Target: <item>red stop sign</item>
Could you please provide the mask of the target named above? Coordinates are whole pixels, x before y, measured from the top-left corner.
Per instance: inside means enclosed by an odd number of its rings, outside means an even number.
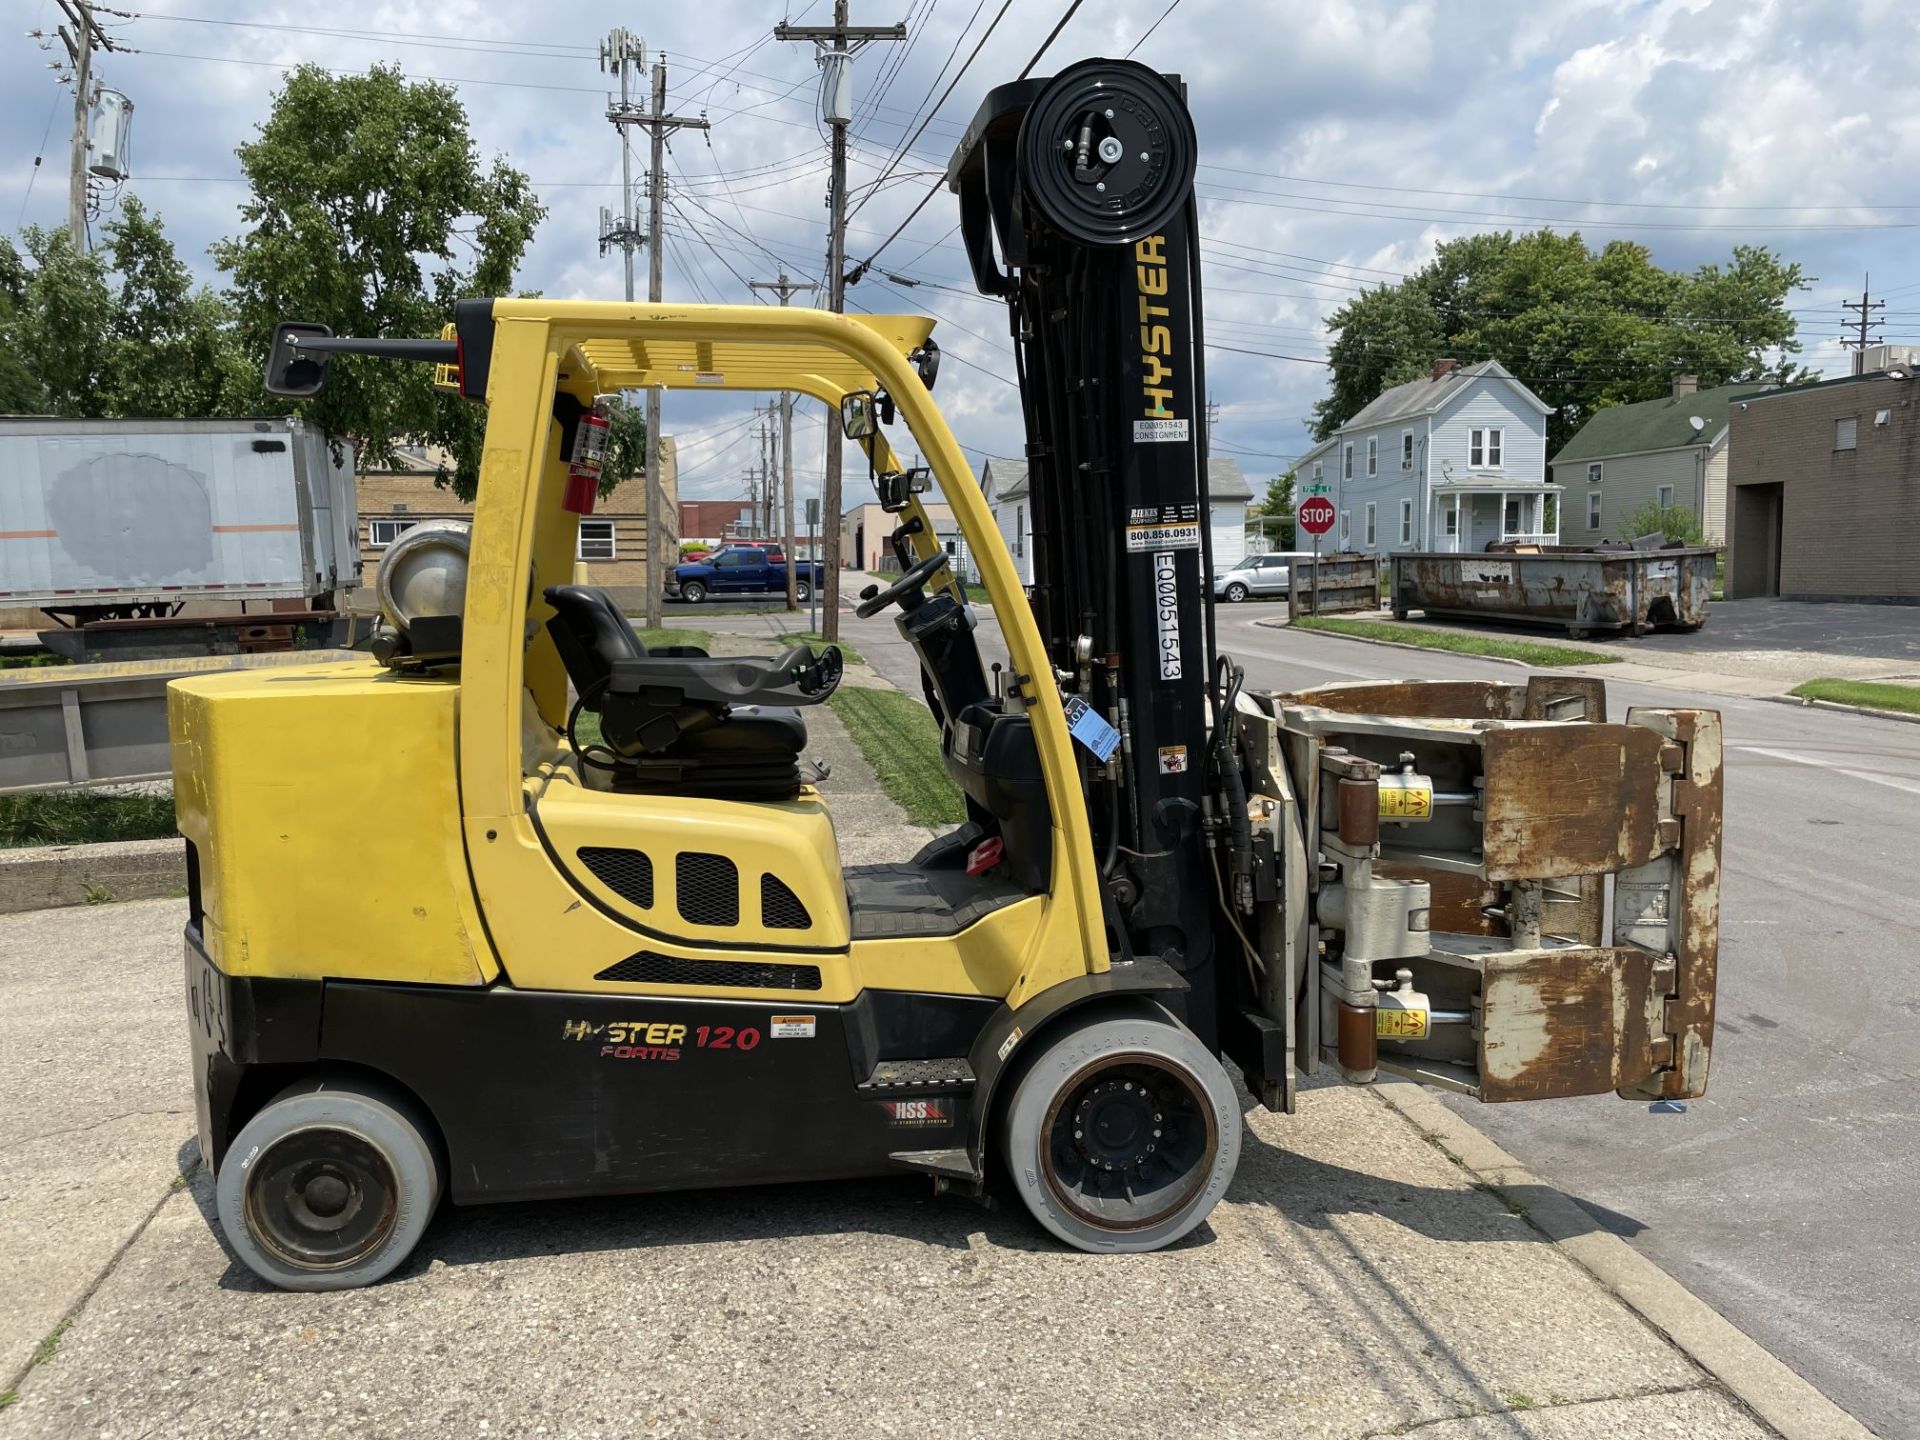
[[[1338,514],[1333,503],[1324,496],[1313,496],[1303,501],[1299,507],[1297,517],[1300,528],[1312,535],[1324,535],[1333,529]]]

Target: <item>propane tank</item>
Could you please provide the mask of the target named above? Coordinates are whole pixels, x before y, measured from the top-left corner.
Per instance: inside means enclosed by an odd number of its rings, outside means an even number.
[[[430,616],[457,616],[463,612],[470,542],[470,525],[463,520],[425,520],[408,528],[386,548],[376,573],[376,587],[380,609],[388,624],[403,635],[408,633],[413,619]]]

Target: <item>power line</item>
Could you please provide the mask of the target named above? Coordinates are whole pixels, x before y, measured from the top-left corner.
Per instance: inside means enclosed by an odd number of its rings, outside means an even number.
[[[1130,58],[1160,26],[1179,4],[1181,0],[1171,0],[1166,9],[1126,52],[1124,58]]]

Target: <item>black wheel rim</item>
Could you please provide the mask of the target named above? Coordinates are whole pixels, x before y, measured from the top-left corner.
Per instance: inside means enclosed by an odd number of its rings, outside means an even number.
[[[1042,1125],[1042,1169],[1050,1190],[1064,1208],[1089,1225],[1116,1233],[1153,1227],[1185,1209],[1202,1192],[1218,1151],[1218,1128],[1203,1085],[1193,1075],[1164,1056],[1126,1053],[1103,1058],[1074,1075],[1056,1094]]]
[[[248,1228],[259,1243],[283,1263],[305,1270],[331,1270],[349,1266],[376,1252],[393,1231],[397,1218],[398,1183],[391,1163],[378,1147],[360,1135],[330,1127],[297,1131],[271,1143],[250,1165],[245,1197]]]

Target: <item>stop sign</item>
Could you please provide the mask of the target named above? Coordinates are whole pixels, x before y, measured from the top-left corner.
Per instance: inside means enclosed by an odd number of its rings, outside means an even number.
[[[1337,513],[1332,501],[1323,496],[1313,496],[1304,500],[1299,507],[1297,517],[1299,527],[1309,534],[1318,536],[1328,533],[1336,523]]]

